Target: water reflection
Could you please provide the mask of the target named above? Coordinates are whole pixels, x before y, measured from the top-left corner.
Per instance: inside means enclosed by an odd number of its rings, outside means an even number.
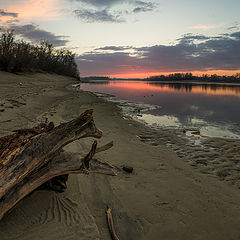
[[[165,89],[166,87],[170,89],[173,89],[179,91],[186,92],[210,94],[217,95],[232,95],[240,97],[240,86],[235,84],[216,84],[208,83],[210,84],[192,83],[160,83],[150,82],[148,83]]]
[[[240,113],[239,109],[240,105],[240,85],[221,84],[221,85],[214,84],[186,83],[162,83],[138,81],[108,81],[110,82],[86,83],[82,84],[81,88],[85,90],[110,94],[115,96],[120,99],[129,100],[135,102],[141,102],[161,106],[161,108],[155,109],[143,114],[140,118],[150,124],[162,126],[174,126],[178,127],[181,126],[186,128],[195,127],[204,131],[207,136],[209,132],[217,136],[222,136],[226,134],[230,137],[229,131],[235,135],[240,135]]]
[[[227,95],[236,96],[240,97],[240,85],[236,84],[227,84],[205,83],[194,83],[172,82],[157,82],[151,81],[153,82],[143,81],[92,81],[89,86],[89,83],[84,83],[82,87],[92,86],[89,88],[95,88],[94,86],[98,85],[99,90],[113,90],[114,88],[119,89],[131,90],[157,91],[176,91],[188,93],[201,93],[217,95]]]

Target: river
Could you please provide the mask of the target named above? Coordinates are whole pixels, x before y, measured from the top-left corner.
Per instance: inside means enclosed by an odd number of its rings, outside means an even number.
[[[113,98],[109,97],[110,100],[118,101],[125,100],[124,102],[137,103],[150,105],[156,107],[150,108],[138,108],[134,117],[154,127],[162,127],[183,129],[188,134],[195,130],[199,131],[201,136],[205,136],[227,138],[240,139],[240,85],[233,84],[191,83],[168,82],[128,81],[95,81],[81,84],[81,89],[88,91],[113,95],[116,96]]]

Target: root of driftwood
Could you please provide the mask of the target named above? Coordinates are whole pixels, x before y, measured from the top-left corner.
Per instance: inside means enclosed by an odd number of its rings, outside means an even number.
[[[116,233],[114,226],[112,214],[112,210],[109,206],[106,212],[107,216],[107,220],[110,234],[111,234],[112,240],[119,240],[119,239]]]
[[[75,140],[88,137],[101,138],[103,132],[95,126],[92,114],[94,114],[92,109],[86,111],[77,118],[71,121],[55,127],[52,122],[39,124],[38,126],[28,129],[23,129],[15,130],[13,134],[0,137],[0,220],[4,214],[28,194],[38,187],[43,186],[53,189],[60,192],[66,188],[66,182],[69,174],[92,173],[100,173],[114,176],[115,174],[111,165],[107,163],[101,162],[93,158],[96,153],[107,150],[113,146],[112,142],[100,147],[97,146],[97,141],[94,141],[90,151],[77,153],[65,152],[62,148]]]

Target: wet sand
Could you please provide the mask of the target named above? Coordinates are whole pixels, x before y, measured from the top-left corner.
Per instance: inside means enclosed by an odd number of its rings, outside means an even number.
[[[57,124],[70,120],[76,117],[86,109],[93,108],[95,123],[105,133],[100,143],[105,143],[114,140],[114,148],[97,155],[98,159],[112,164],[116,169],[117,177],[112,177],[94,174],[86,175],[71,175],[66,192],[60,194],[44,190],[35,191],[24,199],[1,220],[0,225],[1,240],[5,240],[76,239],[111,239],[108,231],[105,212],[107,205],[112,207],[115,226],[120,239],[148,240],[171,239],[193,239],[216,240],[237,239],[240,235],[240,191],[239,187],[240,171],[240,142],[236,140],[208,139],[203,147],[194,147],[174,132],[169,130],[154,130],[134,121],[123,119],[118,107],[113,103],[107,102],[88,92],[76,91],[70,86],[77,82],[70,78],[48,74],[15,75],[0,72],[0,111],[0,131],[0,135],[8,134],[14,129],[29,127],[45,120],[46,117]],[[67,146],[65,150],[78,151],[89,148],[94,139],[88,139],[83,141],[77,141]],[[132,174],[125,173],[121,170],[123,165],[133,166],[134,170]]]

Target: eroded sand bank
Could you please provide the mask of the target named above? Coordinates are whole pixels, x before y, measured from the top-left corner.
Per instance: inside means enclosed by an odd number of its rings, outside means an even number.
[[[97,155],[100,160],[109,162],[115,166],[118,176],[114,177],[98,175],[71,175],[68,184],[67,192],[59,194],[48,191],[36,191],[28,196],[6,215],[0,223],[0,239],[7,240],[74,239],[111,239],[107,228],[105,211],[107,205],[112,206],[116,230],[120,239],[136,240],[183,239],[195,239],[214,240],[237,239],[240,235],[240,190],[238,189],[240,152],[239,147],[239,141],[231,141],[216,139],[209,141],[210,151],[195,151],[173,132],[161,130],[155,131],[137,122],[123,119],[116,105],[98,98],[90,93],[79,91],[74,91],[71,85],[76,83],[74,79],[48,74],[16,75],[0,72],[0,109],[5,109],[0,114],[0,135],[8,134],[14,129],[32,126],[48,117],[57,124],[72,119],[88,108],[94,108],[94,117],[97,127],[103,130],[104,135],[100,142],[105,143],[114,140],[114,147],[108,151]],[[85,141],[77,141],[67,146],[66,150],[77,151],[88,148],[94,139],[89,139]],[[124,164],[132,166],[134,170],[133,174],[124,173],[121,168]],[[228,171],[221,174],[217,172],[227,167]]]

